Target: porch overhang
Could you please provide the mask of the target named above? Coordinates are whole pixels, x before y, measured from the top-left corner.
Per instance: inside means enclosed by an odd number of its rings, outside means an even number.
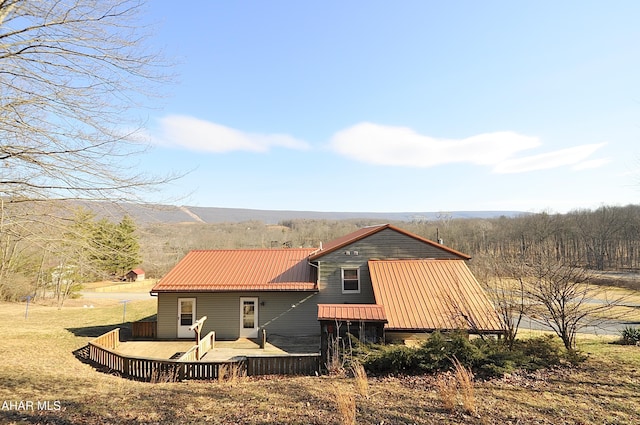
[[[384,306],[376,304],[318,304],[318,321],[359,322],[387,323],[387,319],[385,313]]]

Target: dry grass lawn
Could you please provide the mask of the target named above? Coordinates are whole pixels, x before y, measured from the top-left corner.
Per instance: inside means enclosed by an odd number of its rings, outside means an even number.
[[[500,380],[475,384],[475,414],[466,414],[460,397],[454,409],[444,409],[434,376],[368,378],[367,395],[362,395],[356,390],[355,381],[349,378],[313,377],[242,379],[235,382],[188,382],[169,384],[154,384],[133,382],[99,372],[77,360],[71,352],[85,345],[92,335],[101,333],[110,325],[117,325],[122,318],[122,305],[98,305],[91,309],[75,306],[58,310],[54,307],[31,306],[28,320],[24,318],[24,304],[0,304],[0,424],[202,424],[345,424],[336,404],[336,390],[356,399],[355,423],[363,424],[640,424],[640,347],[618,346],[596,338],[581,341],[581,349],[589,355],[589,359],[578,367],[540,373],[530,376],[513,375]],[[135,320],[155,313],[155,301],[139,301],[127,305],[127,319]]]

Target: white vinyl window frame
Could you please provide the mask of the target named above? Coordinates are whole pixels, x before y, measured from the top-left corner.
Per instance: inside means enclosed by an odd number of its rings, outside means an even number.
[[[360,267],[341,267],[341,285],[343,294],[357,294],[361,292],[360,273]],[[354,289],[354,285],[357,287]]]

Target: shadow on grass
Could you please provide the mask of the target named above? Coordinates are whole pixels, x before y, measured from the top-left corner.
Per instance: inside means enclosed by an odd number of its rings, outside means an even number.
[[[130,335],[131,322],[126,322],[126,323],[106,325],[94,326],[83,327],[75,328],[67,328],[65,329],[78,337],[91,337],[93,338],[98,337],[117,328],[120,328],[120,334],[122,340],[123,336],[123,333]]]
[[[67,328],[65,329],[78,337],[91,337],[96,338],[116,328],[120,328],[120,340],[125,341],[131,339],[131,332],[132,322],[128,321],[120,324],[115,324],[92,326],[73,328]],[[156,315],[155,314],[137,321],[152,321],[156,320]]]
[[[48,411],[34,410],[28,409],[30,410],[18,410],[0,411],[0,423],[40,424],[46,424],[69,425],[81,423],[73,420],[62,417],[61,411],[54,411],[52,412]]]
[[[120,341],[124,340],[131,339],[131,322],[127,322],[120,324],[105,325],[99,326],[92,326],[76,328],[67,328],[65,329],[78,337],[86,337],[95,338],[100,336],[117,328],[120,328]],[[88,344],[75,350],[71,353],[80,361],[89,364],[97,368],[99,365],[89,360],[89,347]]]

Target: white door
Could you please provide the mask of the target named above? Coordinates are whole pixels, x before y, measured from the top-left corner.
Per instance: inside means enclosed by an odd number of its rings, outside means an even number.
[[[240,297],[240,337],[249,338],[257,338],[258,334],[258,298],[252,298]]]
[[[177,338],[195,338],[195,332],[189,329],[196,321],[196,298],[178,298],[178,325]]]

